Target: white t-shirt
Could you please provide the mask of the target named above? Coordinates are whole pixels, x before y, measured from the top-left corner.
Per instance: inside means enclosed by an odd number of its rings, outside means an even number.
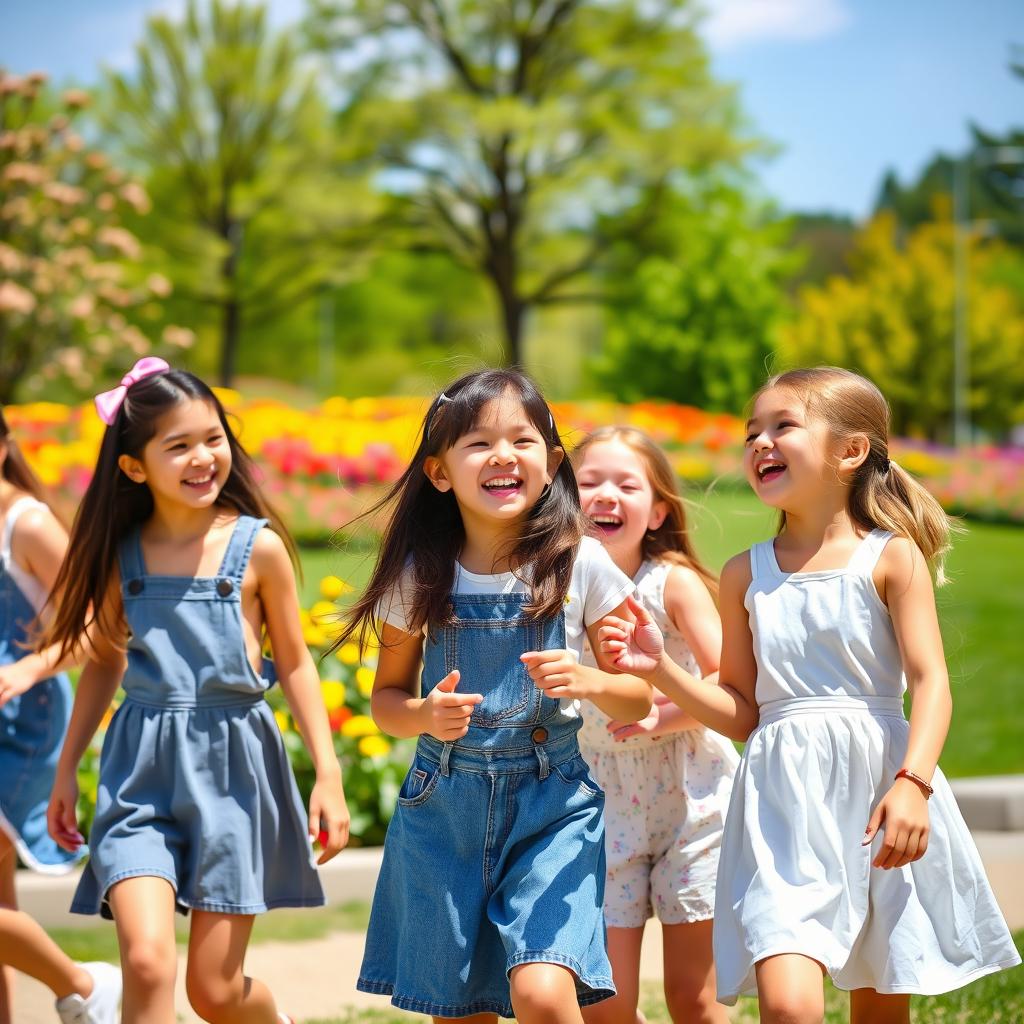
[[[597,539],[584,537],[573,566],[564,612],[567,649],[574,652],[578,661],[582,658],[586,637],[585,630],[616,608],[635,590],[633,583],[616,565]],[[489,595],[526,592],[527,586],[512,573],[486,574],[471,573],[457,563],[454,587],[454,593],[466,595],[482,594]],[[379,617],[389,625],[408,633],[413,631],[410,627],[410,593],[411,571],[407,570],[388,598],[381,599]],[[578,701],[562,701],[563,714],[571,716],[578,712]]]

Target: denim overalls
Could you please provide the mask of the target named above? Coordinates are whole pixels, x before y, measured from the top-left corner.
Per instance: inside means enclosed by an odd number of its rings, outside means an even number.
[[[263,695],[270,683],[254,671],[246,654],[241,615],[241,586],[256,536],[267,520],[239,516],[217,576],[196,578],[147,574],[137,529],[119,545],[123,609],[130,632],[123,702],[110,723],[103,745],[95,818],[90,836],[91,854],[71,908],[73,912],[110,914],[105,898],[111,885],[130,876],[165,877],[175,889],[178,908],[253,915],[275,907],[320,906],[324,901],[307,832],[306,818],[276,721]]]
[[[375,895],[358,989],[391,996],[393,1005],[445,1018],[486,1012],[512,1017],[508,972],[519,963],[539,962],[562,964],[574,972],[580,1005],[595,1002],[615,994],[605,944],[602,908],[605,871],[603,797],[589,775],[575,742],[579,721],[561,716],[558,701],[541,695],[518,658],[523,652],[566,647],[564,614],[539,622],[524,615],[528,594],[452,595],[453,620],[425,640],[422,692],[425,696],[451,669],[461,670],[460,689],[485,696],[474,712],[467,735],[452,744],[422,734],[385,840],[384,860]]]
[[[41,873],[65,873],[85,853],[71,854],[61,849],[47,834],[46,812],[60,750],[70,717],[72,693],[67,676],[61,674],[39,682],[25,693],[11,699],[0,711],[0,825],[26,865]],[[7,513],[0,556],[0,664],[9,665],[27,655],[32,648],[26,645],[37,612],[10,573],[10,543],[16,521],[22,513],[43,504],[30,497],[13,502]]]

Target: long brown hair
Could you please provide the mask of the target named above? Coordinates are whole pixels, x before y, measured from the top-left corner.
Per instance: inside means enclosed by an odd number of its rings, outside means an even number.
[[[29,465],[11,433],[1,406],[0,409],[0,442],[6,443],[6,454],[2,466],[2,476],[15,487],[48,504],[49,500],[44,487]]]
[[[586,450],[598,443],[618,442],[632,449],[639,457],[644,466],[656,502],[662,502],[669,508],[666,518],[656,530],[647,530],[641,544],[641,552],[643,560],[667,562],[688,567],[698,574],[713,596],[718,597],[718,577],[701,561],[693,544],[687,524],[686,503],[678,488],[678,478],[664,452],[648,434],[634,427],[613,425],[600,428],[585,437],[572,453],[573,464],[578,469]]]
[[[852,478],[848,501],[848,510],[854,522],[865,529],[879,528],[914,541],[934,570],[937,585],[945,584],[944,561],[950,546],[952,522],[936,499],[907,472],[889,458],[890,409],[882,392],[869,380],[851,371],[836,367],[826,366],[791,370],[772,377],[757,391],[752,402],[769,389],[785,389],[801,400],[810,415],[820,419],[828,426],[834,438],[841,441],[856,434],[864,434],[869,440],[869,454]],[[780,517],[779,532],[785,530],[785,512]]]
[[[69,550],[53,588],[55,615],[43,644],[59,643],[62,657],[74,649],[84,631],[100,618],[115,568],[119,543],[134,529],[144,523],[154,513],[153,497],[147,485],[130,480],[119,467],[118,460],[122,454],[139,459],[156,431],[159,418],[177,404],[191,399],[206,402],[216,411],[232,455],[231,470],[216,502],[242,514],[268,519],[287,546],[294,563],[298,563],[295,545],[279,517],[264,499],[256,483],[254,465],[233,432],[221,402],[202,380],[185,371],[171,369],[151,375],[131,385],[113,423],[104,432],[95,470],[74,520],[69,541]]]
[[[451,613],[450,595],[455,581],[455,565],[465,541],[463,521],[454,493],[437,491],[424,472],[426,458],[442,454],[475,427],[487,404],[508,394],[514,396],[541,435],[549,452],[564,451],[550,408],[532,379],[518,369],[488,369],[467,374],[446,387],[432,402],[422,424],[417,448],[406,470],[386,496],[364,515],[390,509],[376,564],[367,587],[355,603],[332,651],[358,631],[361,641],[372,630],[378,637],[377,607],[390,596],[407,570],[411,572],[412,629],[435,628],[449,621]],[[526,614],[539,618],[551,616],[562,610],[578,548],[586,529],[573,472],[567,460],[561,460],[551,484],[529,512],[524,529],[504,554],[529,587],[532,597]]]

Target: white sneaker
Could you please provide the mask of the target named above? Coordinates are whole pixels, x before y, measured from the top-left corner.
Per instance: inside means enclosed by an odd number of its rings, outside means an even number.
[[[104,962],[78,964],[93,978],[93,990],[88,998],[73,994],[57,1000],[55,1005],[61,1024],[118,1024],[122,987],[122,976],[119,968]]]

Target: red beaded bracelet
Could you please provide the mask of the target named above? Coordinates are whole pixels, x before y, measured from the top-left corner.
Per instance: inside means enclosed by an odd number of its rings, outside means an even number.
[[[910,770],[902,767],[895,775],[895,779],[905,778],[915,783],[923,792],[927,800],[931,797],[934,791],[932,786],[922,777]]]

